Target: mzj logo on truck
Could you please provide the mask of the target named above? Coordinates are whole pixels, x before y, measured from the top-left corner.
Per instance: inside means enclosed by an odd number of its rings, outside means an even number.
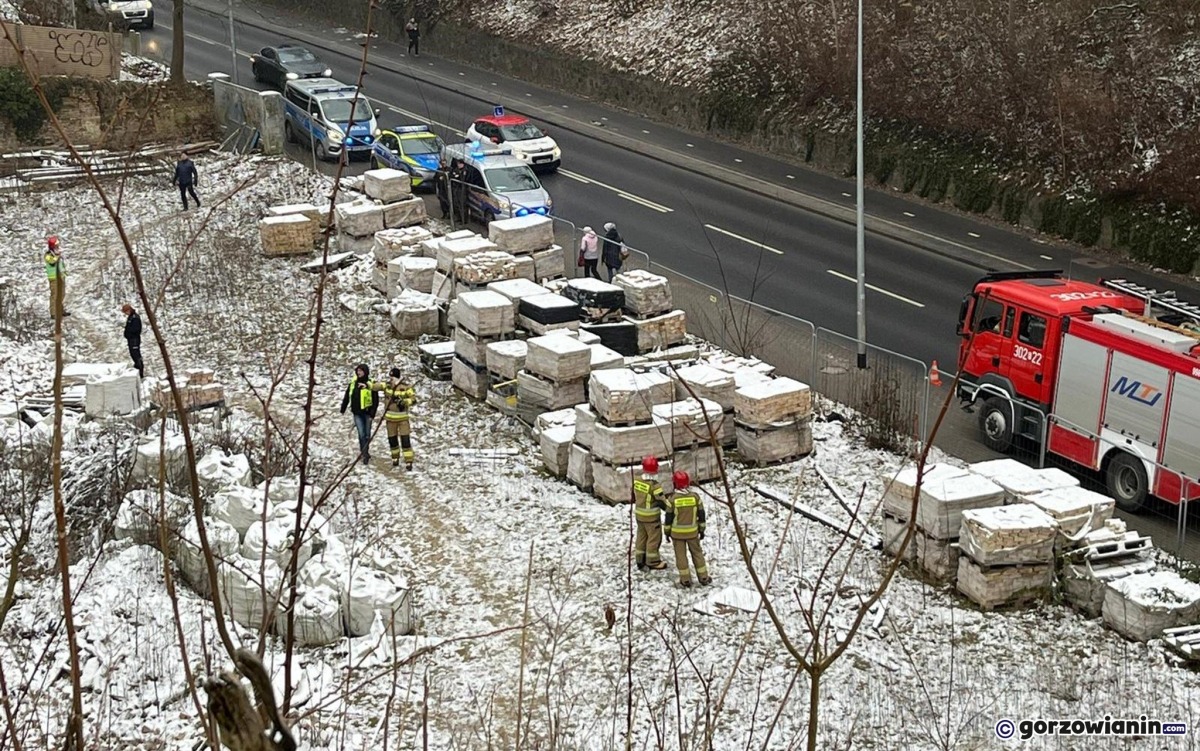
[[[1157,388],[1136,380],[1130,380],[1125,376],[1121,376],[1114,384],[1110,390],[1111,393],[1116,393],[1151,407],[1155,406],[1164,393]]]

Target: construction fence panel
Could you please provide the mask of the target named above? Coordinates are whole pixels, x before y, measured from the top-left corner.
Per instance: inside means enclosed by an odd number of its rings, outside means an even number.
[[[858,341],[854,338],[823,328],[817,328],[812,368],[814,375],[813,389],[823,396],[856,410],[886,432],[890,431],[907,438],[915,438],[919,444],[926,433],[928,388],[928,368],[922,361],[870,344],[866,345],[866,368],[858,368]]]
[[[815,329],[812,323],[731,295],[647,259],[649,270],[667,278],[670,282],[674,306],[686,313],[688,332],[737,355],[755,357],[776,367],[776,373],[810,384],[812,376],[811,366]]]

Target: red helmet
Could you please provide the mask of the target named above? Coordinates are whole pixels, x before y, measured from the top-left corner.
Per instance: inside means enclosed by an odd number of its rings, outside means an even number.
[[[47,238],[48,247],[52,249],[57,248],[59,244],[59,238],[56,236],[51,236]]]
[[[690,478],[687,472],[683,471],[675,471],[673,474],[673,482],[675,489],[684,489],[690,485]]]
[[[649,474],[657,473],[659,469],[659,464],[657,458],[653,456],[646,456],[642,461],[642,471]]]

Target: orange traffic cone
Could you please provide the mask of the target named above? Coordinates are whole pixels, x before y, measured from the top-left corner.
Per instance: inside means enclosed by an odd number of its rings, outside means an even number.
[[[931,386],[939,387],[943,385],[940,376],[937,360],[936,359],[932,361],[929,376]]]

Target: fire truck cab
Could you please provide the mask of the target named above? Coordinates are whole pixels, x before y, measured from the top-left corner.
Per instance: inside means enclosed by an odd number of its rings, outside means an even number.
[[[1174,503],[1200,498],[1200,308],[1178,300],[1173,293],[1153,290],[1121,280],[1103,280],[1096,284],[1064,278],[1059,270],[988,274],[963,301],[957,331],[960,338],[958,394],[966,409],[978,411],[982,440],[995,451],[1008,452],[1016,437],[1103,474],[1109,492],[1123,510],[1140,511],[1151,494]]]

